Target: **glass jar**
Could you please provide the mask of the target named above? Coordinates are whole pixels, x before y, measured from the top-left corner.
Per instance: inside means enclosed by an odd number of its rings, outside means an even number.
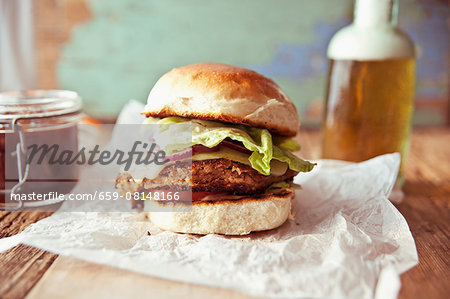
[[[81,116],[81,99],[76,92],[63,90],[29,90],[25,91],[0,92],[0,208],[7,209],[16,209],[22,207],[35,207],[55,203],[55,195],[68,193],[76,184],[79,174],[78,168],[75,163],[64,165],[54,162],[53,149],[57,148],[60,153],[65,150],[75,153],[78,149],[78,130],[77,126]],[[49,151],[46,155],[41,155],[46,149]],[[34,148],[34,159],[30,159]]]

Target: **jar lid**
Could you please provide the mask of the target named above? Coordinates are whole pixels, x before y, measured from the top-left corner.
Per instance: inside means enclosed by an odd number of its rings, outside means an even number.
[[[69,114],[80,111],[82,103],[81,99],[77,93],[73,91],[63,90],[26,90],[24,91],[14,91],[0,92],[0,121],[14,121],[20,119],[25,119],[44,118]]]

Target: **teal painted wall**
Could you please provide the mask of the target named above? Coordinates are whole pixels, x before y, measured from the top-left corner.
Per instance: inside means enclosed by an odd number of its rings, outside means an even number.
[[[85,110],[95,117],[114,118],[125,102],[132,98],[144,102],[152,86],[160,76],[174,67],[194,63],[207,61],[228,63],[254,69],[274,79],[296,103],[302,118],[314,122],[320,117],[319,107],[323,100],[327,62],[325,53],[329,39],[337,30],[350,22],[353,8],[353,0],[286,0],[280,1],[268,0],[116,0],[93,0],[88,2],[93,15],[91,20],[75,28],[69,41],[64,48],[57,72],[62,88],[78,91],[85,101]],[[415,37],[424,38],[432,31],[434,35],[441,33],[432,28],[439,26],[440,16],[449,12],[441,7],[427,11],[422,2],[414,0],[401,1],[400,25]],[[448,74],[437,65],[421,75],[431,79],[421,91],[433,96],[445,93]],[[447,59],[439,45],[431,49],[437,58]],[[430,19],[430,12],[434,18],[433,25],[423,21]]]

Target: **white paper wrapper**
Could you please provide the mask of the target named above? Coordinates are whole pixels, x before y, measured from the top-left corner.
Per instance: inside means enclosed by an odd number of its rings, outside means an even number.
[[[394,185],[400,161],[400,154],[387,154],[362,163],[350,163],[327,160],[318,161],[318,165],[311,173],[297,175],[295,182],[303,186],[303,190],[297,191],[293,206],[295,220],[289,220],[278,229],[242,237],[228,237],[217,235],[193,236],[161,231],[148,222],[141,213],[89,212],[93,204],[78,205],[79,212],[65,212],[80,203],[66,202],[60,211],[30,226],[20,235],[0,240],[0,250],[5,250],[20,242],[56,253],[168,279],[233,289],[253,295],[286,298],[332,297],[337,298],[396,298],[400,287],[399,274],[416,265],[418,260],[415,244],[405,219],[387,199]],[[129,201],[118,201],[116,205],[129,205]],[[73,193],[81,193],[89,190],[74,190]]]

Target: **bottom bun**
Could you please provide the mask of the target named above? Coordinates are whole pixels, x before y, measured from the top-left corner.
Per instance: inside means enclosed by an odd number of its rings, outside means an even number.
[[[207,202],[197,201],[193,202],[191,207],[188,212],[169,212],[173,209],[173,205],[166,205],[168,212],[164,211],[164,204],[159,204],[156,202],[146,202],[146,211],[152,210],[152,205],[158,205],[157,212],[148,212],[148,216],[153,223],[161,229],[180,233],[207,234],[245,235],[255,231],[260,231],[273,229],[283,224],[289,216],[291,211],[291,201],[294,196],[293,190],[285,188],[281,193],[266,194],[257,198],[247,197],[237,200],[225,200],[213,202]]]

